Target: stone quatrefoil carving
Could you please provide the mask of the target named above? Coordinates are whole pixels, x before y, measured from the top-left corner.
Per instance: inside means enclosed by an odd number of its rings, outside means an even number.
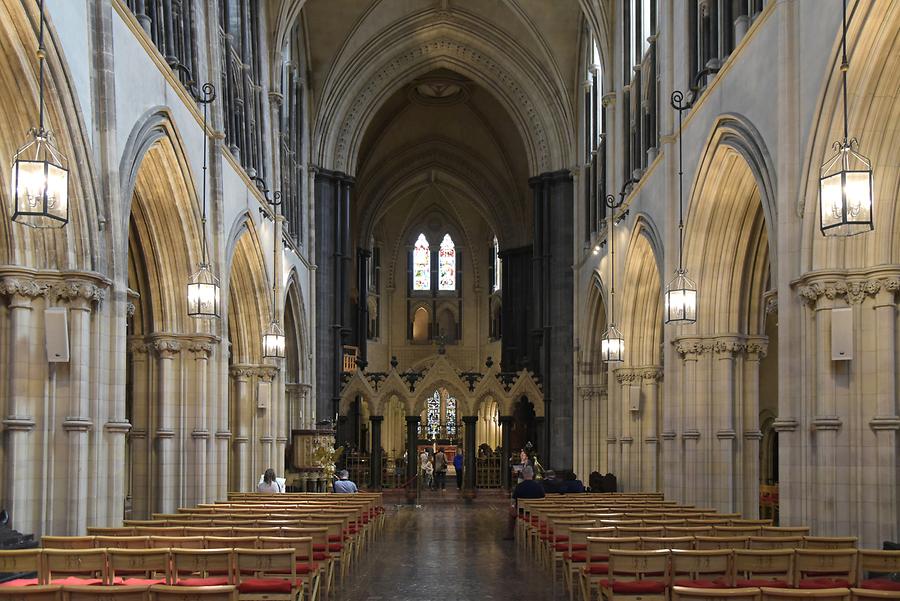
[[[438,39],[402,53],[391,60],[379,70],[366,77],[367,83],[357,94],[340,127],[335,149],[335,170],[346,171],[351,140],[357,131],[364,116],[377,100],[382,97],[387,89],[412,67],[431,58],[448,56],[455,61],[474,66],[485,73],[485,79],[503,88],[503,96],[515,104],[521,114],[525,116],[529,130],[529,137],[536,149],[536,162],[541,172],[550,170],[550,155],[547,137],[541,117],[532,100],[513,75],[487,55],[458,41],[447,39]]]

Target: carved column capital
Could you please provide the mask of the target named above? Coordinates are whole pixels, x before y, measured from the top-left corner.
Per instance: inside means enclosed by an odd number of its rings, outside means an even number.
[[[623,368],[625,367],[614,370],[615,376],[619,384],[623,385],[627,384],[630,385],[639,379],[639,372],[633,368]]]
[[[676,352],[680,354],[684,360],[696,360],[697,356],[704,351],[701,339],[691,338],[685,338],[683,339],[676,340],[674,344]]]
[[[663,379],[663,369],[660,367],[647,367],[641,369],[640,374],[643,381],[648,384],[654,384],[659,381]]]
[[[75,279],[56,283],[49,289],[49,295],[57,299],[62,299],[71,303],[76,306],[80,305],[86,309],[89,304],[102,302],[105,298],[106,290],[89,281]]]
[[[187,349],[196,354],[198,359],[208,359],[212,352],[213,346],[211,342],[204,340],[197,340],[189,342]]]
[[[241,380],[245,380],[255,375],[256,374],[256,370],[254,366],[244,365],[232,365],[229,371],[230,375],[236,379]]]
[[[152,345],[161,358],[166,359],[171,359],[182,350],[182,344],[179,340],[171,338],[160,338],[153,341]]]
[[[20,300],[32,301],[36,297],[42,296],[47,292],[48,286],[46,283],[27,278],[15,277],[7,277],[0,279],[0,295],[12,297],[16,297]]]

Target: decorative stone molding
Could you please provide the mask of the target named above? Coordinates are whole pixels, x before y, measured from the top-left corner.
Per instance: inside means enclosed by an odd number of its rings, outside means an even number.
[[[174,430],[168,429],[156,429],[155,435],[157,439],[172,439],[176,436]]]
[[[148,434],[145,429],[132,429],[128,434],[128,436],[134,439],[146,439]]]
[[[5,430],[10,431],[30,431],[35,429],[36,423],[32,417],[18,416],[10,416],[2,420],[3,425]]]
[[[691,338],[682,339],[676,340],[674,344],[676,352],[686,359],[688,355],[700,355],[703,351],[703,347],[701,339]]]
[[[126,304],[126,316],[129,318],[133,317],[136,311],[136,306],[134,302],[128,301]]]
[[[660,367],[649,367],[645,368],[641,368],[640,372],[640,376],[644,383],[653,383],[661,381],[663,378],[663,369]]]
[[[148,353],[151,349],[151,345],[149,344],[143,339],[139,337],[136,337],[128,339],[127,344],[127,350],[132,353],[143,354]]]
[[[196,340],[189,343],[188,350],[196,354],[200,358],[207,358],[211,355],[213,347],[212,342],[200,340]]]
[[[93,423],[90,418],[84,417],[66,417],[62,424],[63,430],[67,432],[87,432],[93,429]]]
[[[797,420],[790,418],[777,418],[773,423],[773,429],[777,432],[793,432],[797,430],[799,423]]]
[[[619,440],[624,444],[632,444],[634,441],[633,437],[629,436],[624,436]]]
[[[25,279],[14,277],[8,277],[0,280],[0,295],[5,296],[18,296],[32,299],[44,295],[50,286],[47,283],[39,282],[29,279]]]
[[[673,431],[663,431],[661,434],[661,438],[664,440],[672,441],[677,439],[677,432]]]
[[[768,343],[767,339],[756,338],[748,339],[745,349],[747,356],[752,359],[759,359],[763,358],[767,355]]]
[[[697,430],[687,430],[682,433],[682,438],[686,440],[699,440],[702,434]]]
[[[234,365],[230,367],[229,372],[231,376],[237,379],[247,379],[257,374],[255,366],[247,365]]]
[[[218,440],[228,440],[232,439],[233,435],[231,431],[226,430],[222,431],[220,430],[215,433],[215,438]]]
[[[872,430],[877,431],[896,431],[900,430],[900,416],[876,416],[870,420],[869,424]]]
[[[155,340],[151,343],[154,350],[159,354],[160,358],[166,359],[170,359],[182,350],[182,345],[180,341],[169,338],[161,338]]]
[[[764,437],[760,430],[747,430],[749,431],[744,431],[743,435],[744,439],[749,440],[760,440]]]
[[[883,265],[863,270],[827,270],[810,272],[791,283],[804,303],[812,307],[823,297],[830,300],[844,297],[849,304],[860,304],[868,298],[873,298],[883,290],[896,294],[900,289],[900,269],[895,265]]]
[[[765,308],[765,312],[767,315],[778,312],[778,303],[777,290],[771,290],[764,293]]]
[[[737,433],[733,430],[727,429],[725,430],[720,430],[716,432],[716,438],[720,440],[735,440],[737,437]]]
[[[197,429],[192,431],[191,435],[193,439],[198,440],[206,440],[210,438],[210,434],[208,430],[202,429]]]
[[[842,421],[840,417],[836,416],[817,416],[812,419],[811,426],[814,431],[819,431],[840,430],[842,426]]]
[[[259,442],[263,443],[264,444],[270,444],[274,442],[274,437],[270,436],[263,436],[259,438]]]
[[[713,343],[713,352],[721,356],[720,358],[730,358],[746,349],[745,343],[740,339],[727,337],[716,339]]]
[[[644,438],[644,442],[648,444],[654,444],[658,443],[658,438],[655,436],[649,436]]]
[[[256,367],[255,372],[259,379],[265,382],[272,382],[279,372],[280,371],[277,367],[273,366],[266,365]]]
[[[115,434],[126,434],[132,429],[132,425],[130,422],[122,420],[124,421],[111,421],[104,424],[104,429],[108,432]]]
[[[105,298],[106,290],[89,281],[79,280],[67,280],[65,281],[56,283],[48,290],[48,296],[58,299],[62,299],[70,302],[75,301],[83,301],[89,303],[101,303]]]
[[[619,384],[633,384],[640,379],[640,372],[633,368],[619,368],[614,371],[615,376]]]
[[[607,437],[606,441],[608,445],[609,444],[614,444],[617,442],[617,438],[615,437]]]

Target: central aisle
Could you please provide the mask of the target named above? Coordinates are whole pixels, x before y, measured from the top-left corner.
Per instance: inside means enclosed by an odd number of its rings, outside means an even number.
[[[505,533],[507,514],[506,501],[499,498],[490,501],[481,499],[470,505],[459,502],[439,502],[417,509],[406,507],[388,512],[384,531],[365,558],[358,563],[346,585],[346,592],[340,596],[341,601],[488,601],[492,600],[547,601],[554,599],[550,579],[517,549],[514,542],[502,540]],[[565,599],[562,583],[558,581],[556,599]]]

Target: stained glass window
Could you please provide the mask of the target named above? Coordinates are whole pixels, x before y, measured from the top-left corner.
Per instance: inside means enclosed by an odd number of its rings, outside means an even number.
[[[413,290],[418,291],[428,291],[431,287],[431,259],[429,243],[423,234],[420,234],[415,244],[413,252]]]
[[[448,232],[444,237],[440,245],[439,256],[439,291],[454,291],[456,288],[456,255],[455,246]]]
[[[428,436],[432,438],[436,438],[440,430],[441,399],[440,390],[435,390],[432,396],[428,398],[427,404],[426,425]]]
[[[448,395],[446,402],[446,430],[448,436],[455,436],[456,432],[457,405],[455,397],[453,397]]]

